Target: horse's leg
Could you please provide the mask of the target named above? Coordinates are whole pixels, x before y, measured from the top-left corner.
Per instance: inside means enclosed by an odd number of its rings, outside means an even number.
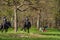
[[[27,28],[28,30],[28,34],[29,32],[29,28]]]
[[[26,32],[26,27],[24,27],[24,31]]]
[[[1,24],[0,29],[0,31],[3,32],[3,26]]]
[[[21,32],[24,28],[23,26],[21,29]]]
[[[5,29],[1,29],[1,32],[5,31],[3,30]]]
[[[8,30],[8,28],[5,28],[5,32],[9,31]]]
[[[5,29],[5,33],[6,32],[9,30]]]
[[[26,33],[26,27],[23,27],[21,30],[22,31],[23,29]]]
[[[5,31],[4,30],[4,28],[1,28],[1,32]]]
[[[1,27],[1,32],[3,32],[4,31],[3,24]]]

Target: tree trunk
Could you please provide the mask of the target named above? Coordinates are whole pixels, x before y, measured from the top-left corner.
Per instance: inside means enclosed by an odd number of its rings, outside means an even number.
[[[37,29],[39,29],[40,25],[40,15],[38,13],[37,22]]]
[[[16,20],[17,22],[16,15],[17,17],[16,13],[17,15],[16,6],[14,6],[14,28],[16,33],[17,31],[17,23]]]

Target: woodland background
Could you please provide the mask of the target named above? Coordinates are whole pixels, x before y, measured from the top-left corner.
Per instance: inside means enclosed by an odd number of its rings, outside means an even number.
[[[16,27],[15,28],[15,32],[17,29],[17,27],[22,27],[24,22],[25,17],[28,16],[31,22],[32,26],[36,26],[37,28],[42,27],[47,24],[48,24],[48,27],[52,28],[56,28],[60,29],[60,0],[0,0],[0,23],[2,23],[2,17],[6,16],[8,20],[9,19],[11,22],[13,27]],[[14,25],[15,25],[16,26],[14,26]]]

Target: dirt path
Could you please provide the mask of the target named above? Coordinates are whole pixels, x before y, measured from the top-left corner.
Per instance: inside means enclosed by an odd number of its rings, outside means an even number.
[[[12,33],[8,34],[0,34],[0,36],[9,37],[15,38],[16,36],[16,38],[25,37],[30,37],[34,38],[37,37],[35,38],[40,37],[45,37],[47,36],[38,34],[30,33],[26,33],[28,34],[23,33],[13,34],[15,33]]]
[[[29,33],[27,34],[7,34],[10,36],[15,37],[30,37],[34,38],[37,37],[35,38],[42,37],[46,37],[46,35],[35,34],[33,33]],[[14,35],[15,36],[13,36],[13,35]]]

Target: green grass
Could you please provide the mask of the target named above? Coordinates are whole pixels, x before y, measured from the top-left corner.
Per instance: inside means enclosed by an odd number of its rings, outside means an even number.
[[[48,36],[43,37],[43,36],[36,38],[38,37],[33,38],[35,37],[19,37],[18,34],[8,34],[2,33],[4,34],[0,34],[0,40],[60,40],[60,37],[59,39],[60,36]]]
[[[4,39],[0,38],[0,40],[60,40],[60,39],[52,38],[23,38],[17,39],[18,38],[14,39],[16,38],[12,39],[14,38],[7,39]]]
[[[60,40],[60,38],[54,38],[50,37],[40,38],[31,38],[27,37],[29,38],[24,37],[16,38],[18,37],[13,37],[7,36],[9,37],[5,36],[1,36],[0,39],[1,40]],[[14,36],[14,35],[13,34],[13,36]]]
[[[0,31],[0,40],[60,40],[60,31],[58,29],[50,28],[52,29],[48,28],[47,31],[48,32],[42,32],[38,31],[35,27],[30,29],[30,33],[29,33],[22,31],[21,30],[19,27],[17,32],[14,32],[14,31],[11,27],[6,34],[4,31],[2,34]],[[23,37],[22,38],[22,36],[23,36]]]

